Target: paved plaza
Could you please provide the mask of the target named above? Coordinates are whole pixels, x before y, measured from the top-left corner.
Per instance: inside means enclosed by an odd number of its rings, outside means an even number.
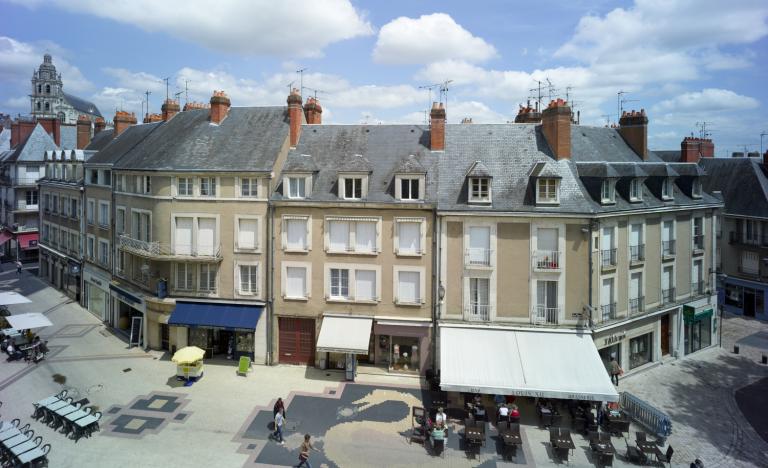
[[[444,458],[433,457],[422,445],[409,443],[410,407],[423,405],[430,398],[415,378],[362,374],[354,385],[342,382],[342,373],[286,366],[257,367],[246,377],[237,376],[234,362],[206,362],[204,379],[190,387],[182,387],[175,377],[175,366],[166,354],[129,348],[124,339],[111,333],[97,318],[26,271],[21,278],[11,271],[0,273],[0,289],[15,289],[29,297],[34,303],[10,307],[13,313],[44,312],[55,325],[45,331],[51,352],[46,360],[36,366],[20,362],[0,362],[0,414],[3,419],[19,418],[52,446],[50,457],[52,467],[170,467],[264,467],[297,465],[299,446],[305,432],[312,435],[316,449],[311,458],[313,467],[482,466],[550,466],[554,464],[546,430],[538,428],[531,405],[523,404],[522,452],[512,463],[500,459],[494,428],[487,431],[486,443],[476,459],[469,459],[463,449],[458,421],[451,423]],[[768,445],[749,424],[737,404],[736,391],[768,377],[768,367],[759,363],[762,353],[768,352],[768,325],[735,317],[728,319],[723,331],[724,348],[710,349],[681,360],[670,361],[621,381],[619,389],[629,391],[667,412],[673,420],[673,434],[668,441],[675,449],[674,465],[687,467],[694,458],[701,458],[707,467],[768,466]],[[32,403],[65,389],[76,399],[86,398],[104,414],[99,433],[76,442],[32,419]],[[270,439],[272,407],[277,396],[284,397],[288,409],[284,446]],[[570,466],[595,466],[586,439],[575,433]],[[738,399],[747,411],[766,415],[765,396],[760,407],[747,397]],[[626,466],[624,438],[612,438],[619,454],[613,466]],[[740,354],[732,353],[733,344],[740,344]]]

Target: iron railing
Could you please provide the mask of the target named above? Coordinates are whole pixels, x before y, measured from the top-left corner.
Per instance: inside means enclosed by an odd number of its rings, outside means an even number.
[[[691,293],[694,295],[703,295],[705,290],[705,285],[704,281],[699,280],[701,281],[696,281],[691,283]]]
[[[208,260],[222,260],[221,248],[220,245],[185,245],[177,244],[173,245],[157,242],[138,240],[126,235],[119,235],[119,240],[118,247],[123,250],[141,256],[151,258],[158,260],[167,260],[177,258]]]
[[[560,251],[542,250],[533,251],[533,267],[537,270],[558,270],[561,268],[560,263]]]
[[[532,314],[532,320],[534,324],[557,324],[560,311],[560,307],[550,307],[542,305],[538,305],[533,307]]]
[[[483,304],[472,302],[466,306],[465,311],[466,318],[470,321],[486,321],[490,320],[490,316],[491,306],[488,304]]]
[[[481,248],[467,248],[465,254],[465,261],[466,265],[471,266],[491,266],[491,256],[492,252],[491,249]]]
[[[630,261],[645,261],[645,244],[639,244],[637,245],[630,245]]]
[[[662,295],[661,299],[663,304],[669,304],[675,302],[676,297],[675,293],[675,289],[673,286],[672,288],[662,289]]]
[[[763,234],[763,236],[758,236],[754,233],[752,237],[747,237],[746,233],[742,232],[734,231],[729,231],[729,243],[733,244],[737,244],[759,246],[768,246],[768,234]]]
[[[640,296],[638,297],[629,299],[629,307],[631,315],[635,315],[640,314],[644,312],[644,296]]]
[[[672,424],[671,419],[667,414],[628,392],[620,392],[620,405],[635,422],[645,427],[648,431],[652,433],[664,443],[665,439],[671,435],[672,431]]]
[[[675,240],[669,240],[665,241],[662,241],[662,255],[665,256],[671,256],[675,255],[675,250],[676,246],[675,244]]]
[[[694,235],[693,238],[693,249],[698,250],[704,250],[704,235]]]
[[[612,303],[601,305],[602,321],[612,320],[616,319],[616,302],[612,302]]]
[[[601,250],[601,266],[604,268],[613,267],[617,265],[616,255],[617,249],[611,249]]]

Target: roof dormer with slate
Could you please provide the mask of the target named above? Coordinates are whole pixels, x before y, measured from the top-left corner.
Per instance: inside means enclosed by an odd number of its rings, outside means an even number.
[[[492,204],[491,184],[493,177],[487,167],[480,161],[475,161],[469,168],[466,174],[467,198],[467,202],[471,204]]]

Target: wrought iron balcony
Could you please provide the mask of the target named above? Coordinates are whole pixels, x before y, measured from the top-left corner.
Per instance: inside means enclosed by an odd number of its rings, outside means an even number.
[[[694,295],[703,295],[705,292],[705,282],[700,280],[701,281],[696,281],[691,283],[691,294]]]
[[[483,304],[472,302],[465,307],[465,314],[466,320],[471,321],[489,321],[490,319],[491,306],[488,304]]]
[[[644,296],[640,296],[636,298],[629,298],[629,305],[630,315],[635,315],[643,313],[645,307],[644,300]]]
[[[768,246],[768,234],[763,234],[763,236],[759,236],[755,233],[748,237],[745,232],[730,231],[729,236],[729,244],[737,244],[755,246]]]
[[[543,305],[538,305],[533,307],[532,312],[532,321],[534,324],[543,325],[557,324],[559,319],[560,309],[559,307],[550,307]]]
[[[118,247],[122,250],[140,256],[162,261],[179,260],[218,261],[222,260],[221,248],[220,245],[183,245],[179,244],[173,245],[158,242],[138,240],[126,235],[119,235]]]
[[[663,304],[670,304],[675,302],[676,298],[675,288],[674,287],[666,289],[662,289],[662,295],[661,299]]]
[[[552,271],[556,271],[561,269],[561,251],[539,250],[533,252],[533,267],[535,270]]]
[[[670,257],[675,255],[676,251],[676,241],[674,240],[668,240],[666,241],[662,241],[662,255],[666,257]]]
[[[633,262],[639,262],[645,260],[645,244],[639,244],[637,245],[630,245],[630,260]]]
[[[602,268],[611,268],[616,266],[617,262],[617,249],[611,249],[601,250],[601,264]]]
[[[484,248],[467,248],[465,252],[465,262],[466,266],[491,266],[492,250]]]
[[[698,250],[700,251],[704,250],[704,235],[694,235],[692,240],[693,244],[692,246],[694,250]]]
[[[608,304],[603,304],[601,307],[602,317],[602,321],[616,320],[616,301]]]

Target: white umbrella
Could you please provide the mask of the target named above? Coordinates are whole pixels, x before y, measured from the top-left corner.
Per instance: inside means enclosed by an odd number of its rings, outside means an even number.
[[[6,317],[6,319],[12,328],[19,330],[42,328],[54,325],[47,317],[40,313],[28,313],[24,314],[13,315]]]
[[[32,303],[29,299],[22,295],[13,291],[5,291],[0,293],[0,306],[17,304],[28,303]]]

